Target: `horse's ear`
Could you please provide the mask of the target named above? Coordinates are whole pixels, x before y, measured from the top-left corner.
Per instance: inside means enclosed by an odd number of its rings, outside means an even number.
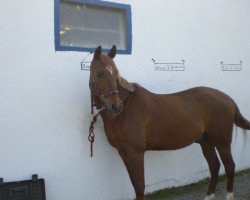
[[[112,58],[113,59],[116,55],[116,47],[114,44],[113,46],[110,50],[108,54],[108,56]]]
[[[101,46],[98,46],[95,51],[94,53],[94,57],[95,59],[99,59],[101,55],[102,51],[102,50]]]
[[[123,78],[122,78],[119,74],[117,78],[118,80],[118,84],[123,88],[129,91],[130,92],[134,92],[135,90],[135,89],[133,84],[128,82],[127,80]]]

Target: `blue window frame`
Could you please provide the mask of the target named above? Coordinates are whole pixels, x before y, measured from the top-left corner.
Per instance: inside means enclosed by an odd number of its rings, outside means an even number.
[[[122,54],[131,54],[132,48],[132,33],[131,10],[131,6],[126,4],[95,0],[55,0],[54,16],[55,24],[55,51],[82,51],[93,52],[97,46],[102,45],[103,51],[108,51],[114,43],[117,47],[117,53]]]

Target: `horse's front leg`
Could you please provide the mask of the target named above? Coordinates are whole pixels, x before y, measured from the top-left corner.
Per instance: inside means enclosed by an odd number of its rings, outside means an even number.
[[[118,148],[118,151],[126,167],[129,174],[130,178],[131,181],[135,190],[137,200],[144,200],[144,191],[145,187],[144,172],[144,151],[142,151],[130,148],[131,147],[126,147],[125,149],[119,150]]]

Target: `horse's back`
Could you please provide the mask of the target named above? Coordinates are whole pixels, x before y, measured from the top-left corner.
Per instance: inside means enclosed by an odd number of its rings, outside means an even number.
[[[194,102],[195,100],[197,106],[199,106],[201,112],[205,113],[208,118],[212,117],[217,119],[217,120],[222,117],[225,121],[225,115],[228,115],[232,117],[230,118],[234,118],[235,112],[235,103],[231,97],[219,90],[207,87],[197,87],[184,91],[184,93],[186,93],[188,97],[189,95],[187,94],[192,94],[194,97]],[[185,100],[189,101],[189,97]]]
[[[205,87],[196,87],[174,94],[176,95],[181,99],[188,105],[192,107],[194,111],[198,112],[200,116],[205,124],[207,130],[210,126],[211,126],[216,123],[223,123],[227,122],[232,124],[234,122],[235,114],[235,103],[232,98],[228,95],[219,90],[213,88]]]

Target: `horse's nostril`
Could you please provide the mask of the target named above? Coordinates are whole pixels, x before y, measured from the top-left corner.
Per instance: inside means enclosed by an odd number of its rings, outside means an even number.
[[[117,110],[117,108],[115,104],[112,104],[112,111],[116,112]]]

